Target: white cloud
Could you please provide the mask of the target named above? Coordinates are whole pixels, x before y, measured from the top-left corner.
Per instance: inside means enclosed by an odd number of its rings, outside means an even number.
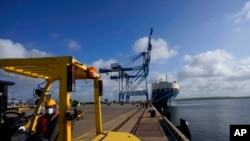
[[[185,68],[180,72],[179,79],[184,79],[188,77],[192,77],[197,76],[197,77],[201,76],[206,77],[204,76],[217,75],[223,74],[230,71],[230,68],[227,63],[231,63],[227,61],[233,60],[233,56],[225,51],[223,50],[216,50],[214,51],[210,51],[203,53],[200,54],[193,57],[186,55],[185,59],[189,58],[187,59],[191,62],[187,65],[183,67]]]
[[[98,68],[111,67],[109,66],[113,63],[115,63],[118,62],[114,59],[110,59],[106,61],[102,59],[100,59],[92,63],[92,65]]]
[[[183,58],[185,61],[189,61],[193,58],[189,55],[187,54],[186,55],[185,54]]]
[[[72,49],[77,50],[81,48],[81,45],[75,40],[66,40],[67,47],[70,49]]]
[[[53,54],[45,52],[35,49],[29,50],[25,49],[25,48],[22,44],[18,43],[14,43],[14,42],[8,39],[0,39],[0,58],[18,58],[35,57],[50,56]]]
[[[215,50],[199,54],[195,56],[191,57],[187,65],[183,67],[179,74],[179,79],[181,88],[181,92],[178,98],[185,97],[198,97],[221,96],[249,96],[248,92],[248,87],[250,83],[250,58],[244,58],[238,61],[232,54],[224,50]]]
[[[10,40],[6,39],[0,39],[0,58],[14,58],[12,57],[22,58],[24,57],[27,51],[26,50],[20,43],[15,43]]]
[[[152,46],[151,57],[151,61],[154,62],[161,63],[167,61],[169,58],[174,56],[177,55],[177,51],[174,50],[169,48],[167,42],[161,38],[157,38],[159,39],[153,39],[151,40]],[[139,53],[145,51],[146,51],[148,44],[148,37],[145,37],[141,38],[135,42],[133,48],[134,52]]]
[[[0,58],[20,58],[37,57],[52,56],[52,54],[50,53],[44,52],[36,49],[28,50],[21,44],[20,43],[16,43],[8,39],[0,39]],[[27,99],[32,98],[33,90],[34,86],[35,88],[37,84],[41,83],[41,80],[36,80],[24,78],[20,76],[19,77],[15,77],[7,75],[5,74],[8,74],[0,70],[0,76],[1,80],[11,81],[15,82],[15,85],[9,87],[9,98],[15,97],[17,99],[23,99],[21,98]]]
[[[117,75],[117,72],[110,72],[108,73],[99,73],[101,74],[101,78],[103,82],[104,91],[103,94],[103,99],[108,99],[110,101],[114,101],[112,100],[118,101],[119,91],[118,81],[116,80],[111,80],[110,77],[112,75]],[[110,68],[110,66],[112,63],[116,63],[117,61],[114,59],[110,59],[106,61],[102,59],[100,59],[92,63],[92,66],[96,66],[98,73],[100,68]]]
[[[235,14],[232,14],[234,15],[230,18],[233,18],[235,23],[239,23],[245,21],[250,20],[250,1],[248,1],[248,3],[247,1],[243,7],[242,7],[240,11]]]
[[[247,2],[246,2],[244,6],[239,13],[239,16],[243,16],[243,18],[247,19],[245,20],[250,20],[250,1],[249,1]]]

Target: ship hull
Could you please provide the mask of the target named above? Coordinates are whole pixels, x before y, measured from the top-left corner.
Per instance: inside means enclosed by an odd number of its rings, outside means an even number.
[[[172,102],[179,93],[179,91],[169,91],[167,92],[158,92],[152,93],[152,102],[153,106],[155,104],[160,105],[172,103]]]

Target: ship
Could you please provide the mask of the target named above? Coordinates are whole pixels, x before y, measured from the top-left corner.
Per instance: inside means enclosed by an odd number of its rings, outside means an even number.
[[[167,110],[168,106],[170,106],[172,102],[173,102],[175,98],[179,93],[180,86],[179,85],[176,80],[172,82],[168,81],[167,77],[167,75],[165,80],[163,80],[161,79],[157,81],[152,83],[152,93],[151,102],[158,111],[162,114],[168,117],[170,117],[170,116]]]
[[[156,109],[159,112],[169,120],[171,121],[171,116],[169,111],[168,110],[168,106],[171,106],[171,104],[175,99],[175,98],[179,93],[180,87],[176,80],[172,82],[168,81],[167,77],[167,75],[165,80],[159,79],[161,80],[152,83],[152,87],[151,103]],[[184,119],[180,118],[180,126],[176,126],[187,138],[191,140],[191,134],[188,126],[188,122]]]

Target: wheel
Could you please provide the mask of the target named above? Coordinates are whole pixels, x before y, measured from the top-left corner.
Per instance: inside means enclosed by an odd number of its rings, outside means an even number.
[[[27,124],[28,123],[28,119],[29,118],[25,117],[25,113],[20,113],[13,111],[8,111],[4,113],[2,117],[2,118],[4,121],[5,122],[10,125],[13,126],[23,126]]]

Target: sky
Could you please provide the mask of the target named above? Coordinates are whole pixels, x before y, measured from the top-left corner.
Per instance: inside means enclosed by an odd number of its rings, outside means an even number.
[[[209,0],[205,1],[195,0],[184,1],[170,0],[153,0],[155,1],[136,0],[116,1],[118,0],[92,1],[88,0],[84,1],[79,0],[71,1],[28,0],[24,1],[16,0],[0,0],[0,58],[20,58],[35,57],[58,56],[72,56],[79,61],[88,66],[93,65],[99,68],[105,67],[115,62],[123,64],[129,61],[129,57],[139,53],[145,51],[149,33],[153,27],[151,61],[149,67],[148,84],[150,89],[151,83],[167,76],[170,81],[177,81],[180,85],[180,92],[176,99],[180,98],[238,96],[249,96],[250,76],[250,2],[249,0]],[[32,97],[33,89],[43,80],[33,80],[10,76],[2,71],[0,73],[1,79],[15,81],[17,85],[9,87],[9,97],[24,98]],[[111,100],[118,100],[118,85],[105,74],[101,74],[104,82],[104,98]],[[85,94],[78,93],[72,94],[72,98],[82,99],[85,101],[93,100],[90,88],[90,83],[86,81],[77,83],[77,89]],[[58,93],[56,84],[52,89],[53,93]]]

